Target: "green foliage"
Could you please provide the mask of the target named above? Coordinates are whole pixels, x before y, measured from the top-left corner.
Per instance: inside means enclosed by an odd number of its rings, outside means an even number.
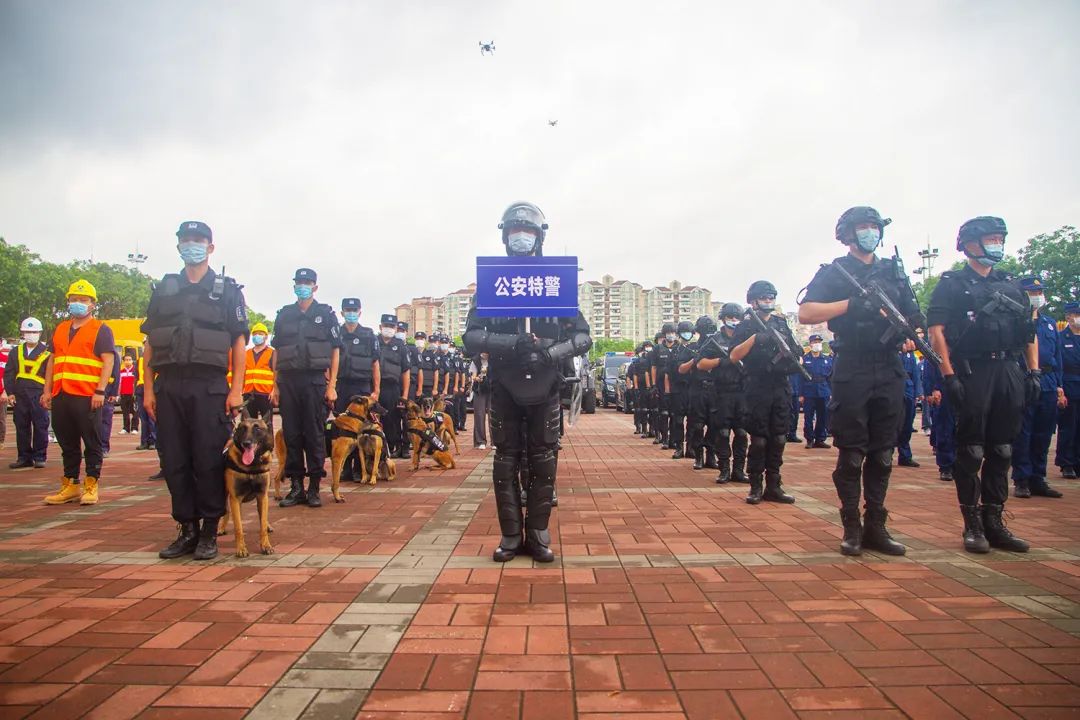
[[[634,350],[636,343],[630,339],[595,338],[591,349],[589,355],[590,360],[594,361],[599,358],[604,356],[608,351],[623,352]]]
[[[1066,303],[1080,298],[1080,231],[1071,226],[1064,226],[1051,233],[1038,235],[1030,239],[1027,245],[1019,251],[1019,262],[1023,274],[1038,275],[1044,284],[1047,301],[1046,311],[1060,319],[1064,318],[1062,307]]]
[[[248,307],[247,311],[249,328],[260,322],[264,324],[268,329],[269,334],[272,335],[274,327],[274,321],[263,314]]]
[[[921,311],[925,313],[928,308],[933,291],[938,283],[940,276],[932,276],[924,281],[913,284],[913,289]],[[1017,276],[1025,273],[1020,262],[1014,256],[1006,255],[1004,259],[994,267]],[[961,270],[966,264],[966,260],[958,260],[948,270],[953,271]]]

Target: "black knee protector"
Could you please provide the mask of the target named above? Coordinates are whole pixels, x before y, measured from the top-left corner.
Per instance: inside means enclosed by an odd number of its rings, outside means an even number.
[[[506,537],[520,536],[522,531],[521,499],[517,481],[518,473],[518,457],[516,453],[504,453],[496,451],[493,463],[492,476],[498,517],[502,535]]]
[[[557,460],[556,454],[551,450],[547,450],[531,454],[528,459],[530,471],[530,485],[527,500],[526,530],[547,530],[554,494]]]

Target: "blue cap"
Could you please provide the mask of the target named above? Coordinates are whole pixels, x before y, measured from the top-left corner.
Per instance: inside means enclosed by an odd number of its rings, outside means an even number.
[[[175,235],[179,238],[186,236],[195,236],[204,238],[209,241],[213,242],[212,232],[210,228],[206,223],[199,221],[183,221]]]
[[[296,282],[303,281],[308,282],[317,283],[317,275],[315,271],[309,268],[300,268],[295,271],[293,281]]]
[[[1044,289],[1041,278],[1037,276],[1026,276],[1020,279],[1020,285],[1023,290],[1030,292],[1043,291]]]
[[[341,310],[361,310],[361,303],[359,299],[354,297],[343,298],[341,305]]]
[[[1072,314],[1080,314],[1080,301],[1074,301],[1064,304],[1064,312]]]
[[[817,341],[819,342],[823,340],[822,336],[818,334],[811,334],[808,341],[812,343]]]
[[[392,314],[383,314],[381,317],[381,325],[396,326],[397,322],[396,316]]]

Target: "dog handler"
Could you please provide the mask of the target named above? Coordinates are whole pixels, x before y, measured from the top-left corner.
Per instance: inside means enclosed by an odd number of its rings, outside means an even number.
[[[239,362],[229,384],[226,379],[230,349],[233,357],[244,357],[248,330],[244,296],[234,280],[217,274],[209,267],[209,256],[215,251],[211,229],[201,221],[185,221],[177,232],[177,247],[185,266],[181,272],[167,275],[154,288],[141,331],[147,335],[145,362],[158,378],[144,385],[144,405],[150,418],[156,421],[164,475],[172,498],[172,516],[180,526],[177,538],[158,555],[166,559],[193,553],[196,560],[212,559],[217,553],[217,522],[225,514],[224,461],[222,450],[231,435],[231,414],[241,408],[245,371]]]

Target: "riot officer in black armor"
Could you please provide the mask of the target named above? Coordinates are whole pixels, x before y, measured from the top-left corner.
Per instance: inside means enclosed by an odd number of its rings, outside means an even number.
[[[524,551],[540,563],[554,560],[548,527],[555,482],[561,413],[560,390],[564,367],[573,357],[586,354],[592,343],[587,322],[579,312],[575,319],[531,318],[529,333],[524,318],[480,318],[473,309],[469,315],[463,341],[468,354],[489,353],[492,388],[490,422],[495,452],[492,473],[502,539],[492,558],[504,563]],[[547,226],[542,212],[534,204],[518,202],[506,209],[499,225],[508,256],[541,255]],[[526,448],[530,479],[524,523],[520,491],[517,484],[522,453]]]
[[[697,343],[692,342],[695,332],[695,325],[689,321],[680,321],[677,327],[678,343],[674,346],[670,362],[669,381],[671,390],[669,396],[670,428],[670,445],[674,448],[673,459],[681,459],[692,455],[693,451],[686,448],[686,421],[689,410],[691,375],[688,368],[686,372],[681,368],[692,361],[696,351]]]
[[[713,383],[708,371],[697,367],[702,356],[701,348],[716,331],[716,324],[709,316],[700,316],[693,327],[698,337],[697,341],[687,343],[679,354],[679,369],[680,377],[689,377],[687,397],[688,395],[687,444],[688,452],[694,459],[693,470],[699,470],[706,466],[706,462],[711,462],[710,467],[718,468],[714,450],[715,436],[715,427],[708,420],[713,408],[715,395],[713,389]]]
[[[637,367],[641,350],[640,344],[634,348],[634,354],[631,359],[627,364],[625,372],[624,401],[624,412],[629,413],[633,412],[634,420],[634,431],[635,435],[641,433],[641,427],[636,398],[636,386],[635,382],[637,373]]]
[[[653,351],[653,361],[651,370],[657,399],[656,417],[659,430],[653,444],[660,444],[663,449],[672,448],[671,435],[671,365],[675,355],[676,339],[676,327],[674,323],[665,323],[657,337],[657,341]]]
[[[710,336],[715,341],[705,346],[697,363],[697,369],[708,373],[707,382],[703,384],[703,390],[707,392],[706,402],[711,404],[707,418],[711,440],[706,436],[707,453],[715,447],[719,460],[719,473],[716,480],[716,484],[724,484],[730,481],[750,482],[744,470],[749,440],[745,427],[746,413],[745,387],[746,375],[744,367],[741,363],[730,363],[725,355],[734,347],[734,335],[744,311],[738,303],[726,303],[721,307],[720,316],[721,325],[719,331]]]
[[[746,502],[758,505],[762,500],[793,504],[794,498],[783,491],[780,472],[786,439],[792,389],[787,376],[800,366],[786,359],[780,352],[777,342],[785,342],[794,358],[802,358],[802,349],[794,338],[784,317],[774,313],[777,290],[770,281],[756,281],[749,287],[746,298],[750,306],[735,332],[729,363],[744,362],[747,371],[746,400],[747,407],[746,426],[750,439],[747,467],[751,486]],[[765,325],[779,333],[782,340],[777,341],[771,332],[760,332],[749,313],[756,313]]]
[[[319,486],[325,471],[325,424],[329,408],[334,407],[338,397],[336,389],[341,347],[341,332],[332,306],[315,301],[318,277],[313,269],[299,268],[293,278],[296,301],[280,309],[275,319],[273,344],[275,351],[275,384],[272,399],[280,409],[286,452],[284,473],[291,483],[288,495],[278,503],[282,508],[304,503],[310,507],[320,507]],[[309,480],[306,493],[303,482],[305,474]]]
[[[640,416],[640,433],[641,439],[655,437],[653,410],[655,406],[655,399],[653,394],[652,375],[651,371],[654,343],[647,340],[642,343],[635,381],[637,412]]]
[[[833,479],[839,497],[844,534],[840,549],[844,555],[860,555],[863,547],[891,555],[905,555],[905,547],[891,538],[886,527],[887,513],[885,502],[899,430],[905,417],[904,393],[906,373],[898,353],[906,337],[894,332],[878,306],[860,299],[853,285],[831,264],[821,267],[809,285],[799,311],[800,322],[811,324],[826,322],[835,336],[830,346],[835,354],[830,407],[832,414],[831,427],[835,445],[839,451]],[[914,328],[925,325],[902,266],[893,258],[879,259],[874,253],[882,241],[884,227],[891,223],[870,206],[848,208],[840,217],[835,228],[835,239],[847,246],[850,253],[835,260],[865,288],[872,283],[880,287]],[[865,498],[865,516],[860,520],[859,497]]]
[[[388,410],[383,420],[383,426],[391,456],[399,456],[402,445],[402,418],[406,400],[409,396],[411,377],[410,359],[407,345],[404,340],[404,332],[399,332],[397,328],[399,324],[393,314],[385,314],[381,317],[379,345],[380,387],[379,393],[380,403]]]
[[[958,271],[944,272],[933,292],[927,314],[932,345],[941,356],[944,390],[956,411],[956,457],[952,472],[964,521],[963,542],[967,552],[986,553],[990,547],[1026,553],[1029,543],[1012,535],[1001,518],[1007,497],[1012,444],[1022,428],[1025,402],[1036,402],[1041,392],[1041,375],[1030,301],[1013,277],[992,267],[1003,258],[1007,228],[1002,218],[983,216],[965,222],[959,230],[956,247],[967,256],[967,265]]]
[[[224,461],[222,450],[231,434],[230,416],[243,406],[244,362],[239,362],[229,385],[226,381],[230,351],[234,358],[244,358],[248,327],[244,298],[236,282],[211,270],[208,259],[214,248],[211,229],[204,223],[191,220],[180,225],[177,246],[185,265],[182,272],[166,275],[154,288],[141,330],[147,337],[144,359],[148,375],[157,374],[156,380],[144,382],[144,406],[151,419],[156,420],[162,468],[172,500],[172,517],[179,525],[179,533],[174,542],[158,554],[167,559],[193,553],[196,560],[209,559],[217,555],[217,523],[225,513]]]

